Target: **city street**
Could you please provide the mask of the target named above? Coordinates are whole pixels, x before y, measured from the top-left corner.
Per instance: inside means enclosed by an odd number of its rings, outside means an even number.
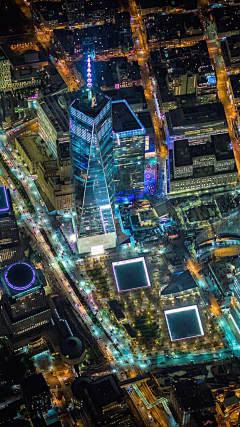
[[[138,13],[136,4],[134,0],[129,1],[129,8],[132,19],[131,24],[134,42],[135,50],[135,56],[140,66],[142,80],[148,107],[151,114],[155,132],[156,138],[156,150],[159,156],[165,158],[167,157],[167,149],[165,143],[162,139],[162,134],[161,130],[163,126],[163,120],[161,114],[156,105],[157,100],[156,85],[152,82],[152,78],[149,71],[149,67],[148,63],[150,58],[144,27],[141,16]]]

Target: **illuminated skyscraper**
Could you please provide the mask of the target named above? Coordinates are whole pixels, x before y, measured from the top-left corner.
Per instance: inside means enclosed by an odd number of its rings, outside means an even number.
[[[92,252],[117,246],[116,245],[116,238],[114,218],[115,190],[114,183],[113,160],[112,119],[112,110],[111,99],[91,87],[91,77],[90,60],[88,60],[88,73],[87,86],[80,90],[78,94],[80,96],[70,105],[70,130],[71,140],[70,144],[73,188],[74,193],[73,202],[73,222],[76,230],[79,252],[82,253]]]
[[[114,154],[114,174],[116,193],[117,202],[123,202],[138,199],[143,197],[144,181],[145,151],[145,135],[146,131],[144,127],[141,123],[125,99],[121,101],[113,101],[112,105],[113,113],[113,132]]]

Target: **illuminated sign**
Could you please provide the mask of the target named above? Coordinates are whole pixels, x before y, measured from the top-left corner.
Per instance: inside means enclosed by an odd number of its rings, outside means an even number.
[[[186,339],[204,335],[204,332],[197,304],[192,306],[182,307],[183,308],[172,309],[164,311],[166,321],[171,341],[176,341],[182,339]]]

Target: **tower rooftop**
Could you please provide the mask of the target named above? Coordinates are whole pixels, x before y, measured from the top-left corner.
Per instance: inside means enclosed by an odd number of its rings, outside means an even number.
[[[100,112],[111,99],[95,88],[88,89],[86,85],[83,88],[79,90],[77,94],[77,98],[72,102],[71,106],[76,109],[90,117],[95,118],[97,117]],[[89,92],[91,92],[91,96],[89,96]]]

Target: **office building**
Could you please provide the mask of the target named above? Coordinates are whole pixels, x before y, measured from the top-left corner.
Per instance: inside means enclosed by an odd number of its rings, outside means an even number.
[[[51,318],[51,313],[46,298],[44,289],[45,283],[43,275],[35,270],[33,266],[30,262],[21,261],[13,264],[3,271],[1,279],[2,291],[2,297],[0,301],[1,307],[1,316],[7,331],[7,335],[15,338],[28,333],[33,330],[49,323]]]
[[[234,278],[234,282],[233,287],[234,296],[238,302],[238,306],[240,303],[240,278],[235,276]],[[239,277],[239,272],[238,275]]]
[[[27,136],[20,136],[15,139],[15,143],[16,149],[21,158],[26,165],[31,175],[32,174],[36,174],[38,165],[39,163],[47,160],[48,158],[45,152],[41,143],[41,138],[37,135],[31,135]]]
[[[214,187],[222,187],[236,185],[237,181],[237,169],[229,135],[227,132],[226,134],[211,135],[211,140],[204,143],[193,145],[189,145],[189,141],[186,139],[174,141],[174,150],[169,149],[169,174],[170,194],[177,194],[181,196],[185,191],[197,191]]]
[[[212,395],[210,387],[206,383],[202,381],[195,381],[191,379],[187,379],[187,380],[175,382],[171,388],[170,393],[170,401],[179,422],[181,426],[186,427],[191,426],[197,424],[193,418],[202,416],[211,414],[216,412],[216,408],[213,396]]]
[[[190,12],[181,14],[179,13],[168,14],[162,13],[164,14],[158,13],[154,15],[151,14],[144,17],[144,22],[146,26],[147,32],[147,39],[149,44],[151,48],[158,47],[163,42],[168,42],[172,40],[178,40],[189,39],[189,38],[193,41],[201,40],[203,37],[203,25],[199,17],[196,13]]]
[[[64,168],[60,166],[57,160],[47,160],[38,164],[37,173],[38,179],[38,183],[42,190],[45,196],[44,200],[50,212],[56,211],[59,212],[63,212],[70,211],[72,206],[72,187],[70,179],[70,172],[67,177],[67,171],[69,167]],[[64,172],[66,173],[64,177]]]
[[[54,42],[57,48],[57,53],[62,55],[63,58],[67,60],[71,59],[74,54],[73,39],[73,31],[68,29],[55,29],[54,31],[53,29],[53,34]]]
[[[13,93],[18,90],[24,89],[30,87],[40,87],[42,82],[41,77],[35,69],[28,68],[30,69],[19,69],[12,70],[11,74],[12,82],[12,89]]]
[[[129,52],[133,47],[132,34],[130,24],[130,16],[127,12],[127,18],[128,22],[123,30],[122,26],[122,22],[127,20],[116,20],[116,24],[112,23],[108,23],[101,25],[89,26],[74,30],[74,54],[85,54],[89,52],[89,51],[94,52],[95,56],[100,56],[104,55],[109,56],[117,56],[120,54]]]
[[[117,0],[105,0],[100,2],[98,0],[85,1],[85,24],[88,26],[102,25],[106,23],[115,23],[116,15],[121,11],[121,7]]]
[[[160,108],[162,113],[181,106],[186,107],[214,102],[218,100],[216,84],[216,77],[209,54],[207,44],[205,40],[200,40],[199,42],[187,47],[179,47],[178,49],[167,47],[162,47],[151,52],[151,61],[154,74],[157,81],[158,96],[161,104]]]
[[[110,97],[113,101],[118,100],[126,100],[134,112],[136,113],[144,111],[148,111],[147,106],[147,104],[144,92],[143,86],[132,86],[134,87],[123,88],[105,91],[106,95]]]
[[[40,416],[46,413],[50,410],[52,406],[51,401],[51,395],[49,387],[46,382],[41,372],[27,377],[23,380],[22,380],[20,385],[21,389],[21,394],[29,414],[32,419],[35,416]]]
[[[38,163],[37,173],[38,177],[38,183],[46,196],[46,200],[45,201],[49,211],[55,211],[62,213],[71,211],[72,205],[72,187],[70,177],[70,163],[69,140],[69,135],[65,139],[57,140],[57,160],[48,160]]]
[[[230,4],[232,5],[227,5],[224,7],[213,8],[212,12],[215,25],[217,32],[218,39],[235,35],[240,33],[240,26],[239,19],[240,7],[238,3],[238,5],[234,5]]]
[[[32,48],[29,49],[28,45],[22,47],[22,52],[19,54],[18,50],[14,49],[13,45],[11,45],[6,43],[2,45],[2,49],[7,58],[11,66],[11,70],[26,70],[26,74],[32,69],[39,70],[43,69],[43,67],[48,65],[48,59],[43,50],[33,43]]]
[[[8,129],[12,126],[13,122],[16,118],[16,114],[15,113],[16,109],[15,100],[17,98],[14,98],[11,92],[7,92],[3,93],[3,91],[0,95],[0,124],[4,130]],[[23,99],[23,101],[21,101],[23,108],[27,105],[26,104]]]
[[[116,196],[116,201],[121,202],[133,200],[143,197],[144,181],[145,147],[145,129],[135,114],[130,107],[126,100],[121,101],[113,101],[112,106],[113,134],[114,162],[114,176]]]
[[[12,86],[11,75],[11,70],[10,63],[7,57],[4,52],[0,48],[0,93],[1,91],[5,92],[11,90]]]
[[[35,14],[37,14],[41,22],[41,23],[45,30],[52,30],[59,27],[63,27],[67,26],[68,22],[66,11],[63,7],[63,3],[61,2],[57,2],[45,1],[43,2],[35,2],[33,3],[33,7]]]
[[[236,35],[231,36],[227,37],[224,37],[221,41],[221,47],[223,55],[225,66],[229,71],[233,69],[239,69],[240,63],[240,35],[238,34]]]
[[[97,90],[84,87],[78,93],[78,98],[74,100],[70,107],[70,131],[71,139],[70,144],[73,190],[74,199],[73,202],[73,221],[74,227],[77,237],[79,252],[83,253],[92,252],[94,246],[100,246],[106,249],[116,246],[116,238],[114,218],[115,191],[114,180],[113,155],[112,122],[112,106],[111,99]]]
[[[84,0],[66,0],[66,9],[68,21],[68,25],[70,26],[81,25],[85,20]]]
[[[12,206],[11,198],[9,190],[5,186],[1,185],[0,188],[0,269],[1,269],[21,259],[22,257],[22,252],[18,228]]]
[[[166,112],[167,130],[167,141],[170,148],[173,148],[173,142],[178,139],[183,139],[187,138],[189,142],[189,145],[199,144],[206,142],[212,135],[216,134],[227,133],[228,129],[226,117],[223,105],[219,102],[214,103],[209,103],[196,106],[180,107]]]
[[[39,133],[44,141],[45,141],[48,148],[55,158],[57,158],[57,140],[61,142],[63,140],[64,142],[68,136],[69,138],[69,121],[68,108],[71,103],[76,97],[76,92],[67,92],[67,93],[48,95],[44,96],[41,100],[37,101],[37,108],[36,106],[38,121],[39,129]]]
[[[95,84],[103,90],[116,88],[117,89],[124,87],[131,87],[135,85],[139,85],[143,82],[141,81],[140,68],[138,62],[136,61],[129,62],[127,56],[121,56],[109,58],[109,61],[96,61],[94,64],[93,74],[92,75],[93,85]],[[81,61],[76,61],[75,65],[82,75],[86,75],[86,67],[85,63]]]
[[[57,162],[61,181],[62,180],[69,178],[71,173],[70,154],[69,138],[68,137],[64,140],[60,140],[62,141],[57,143]]]
[[[137,4],[139,13],[141,13],[142,17],[144,17],[147,15],[151,14],[156,15],[154,14],[160,13],[164,14],[165,13],[175,12],[177,8],[178,12],[189,10],[187,11],[197,9],[197,0],[190,0],[192,1],[187,0],[183,1],[184,0],[176,0],[174,3],[170,0],[162,0],[160,3],[159,0],[138,0]]]
[[[238,107],[239,110],[240,102],[240,73],[232,75],[230,75],[230,82],[231,98]]]
[[[46,96],[37,103],[37,111],[39,127],[39,133],[46,143],[48,150],[48,154],[52,154],[56,160],[46,160],[38,163],[37,174],[38,172],[38,182],[51,204],[50,210],[65,212],[71,210],[72,202],[72,188],[70,178],[70,161],[69,142],[70,138],[69,131],[69,106],[76,97],[77,92],[64,93]]]
[[[152,157],[155,153],[155,145],[156,141],[155,132],[152,120],[151,113],[148,111],[137,112],[137,116],[139,120],[145,129],[146,130],[145,139],[145,157]]]
[[[119,386],[118,381],[115,375],[109,374],[94,381],[87,377],[80,377],[73,383],[72,388],[75,403],[78,405],[83,402],[85,408],[88,412],[95,427],[100,427],[104,426],[108,427],[132,427],[136,425],[133,422],[132,418],[127,409],[126,402],[122,390]]]

